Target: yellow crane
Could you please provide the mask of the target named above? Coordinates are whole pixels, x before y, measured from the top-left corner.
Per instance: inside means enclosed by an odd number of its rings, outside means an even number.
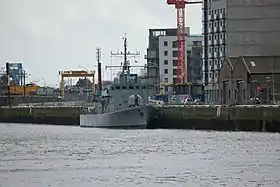
[[[92,90],[94,95],[95,93],[95,71],[75,71],[69,70],[71,71],[59,71],[59,75],[61,76],[61,98],[64,99],[65,95],[65,91],[64,78],[69,78],[86,77],[92,77],[92,83],[93,81]]]

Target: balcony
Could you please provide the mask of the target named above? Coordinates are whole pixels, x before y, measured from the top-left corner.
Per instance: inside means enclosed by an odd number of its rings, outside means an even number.
[[[214,33],[218,32],[218,27],[214,27]]]
[[[226,44],[225,43],[225,39],[219,39],[219,43],[222,45]]]
[[[218,77],[215,77],[214,79],[214,83],[217,83],[218,81]]]
[[[216,31],[214,32],[219,33],[220,31],[220,27],[218,25],[216,28]]]
[[[212,69],[212,63],[209,63],[208,67],[208,71],[212,71],[213,67]]]
[[[208,27],[208,33],[213,33],[213,27]]]
[[[224,11],[223,13],[219,13],[219,18],[221,19],[225,19],[226,17]]]
[[[214,70],[219,70],[218,63],[215,63],[214,66]]]
[[[211,39],[212,40],[208,40],[208,45],[214,45],[214,41]]]
[[[224,52],[220,52],[219,57],[225,57],[225,52],[223,51]]]
[[[214,52],[214,58],[217,58],[218,57],[218,53],[216,52]]]
[[[217,20],[218,18],[218,14],[214,14],[214,20]]]
[[[214,19],[214,16],[212,15],[208,15],[208,21],[210,21]]]
[[[219,26],[219,28],[220,32],[224,32],[225,30],[225,26]]]
[[[216,39],[214,41],[214,45],[218,45],[220,43],[218,41],[220,40]]]
[[[217,20],[221,19],[220,18],[220,14],[218,13],[216,17]]]

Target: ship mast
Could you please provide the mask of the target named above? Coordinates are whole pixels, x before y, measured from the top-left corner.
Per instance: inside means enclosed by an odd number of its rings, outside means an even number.
[[[124,40],[123,52],[119,52],[115,53],[111,52],[111,56],[122,57],[123,57],[123,62],[121,66],[106,66],[106,68],[121,67],[122,69],[122,73],[123,75],[127,75],[127,77],[130,73],[130,67],[141,67],[139,66],[130,66],[130,64],[128,58],[131,57],[135,57],[140,55],[140,52],[137,51],[137,52],[132,53],[128,51],[127,38],[126,33],[122,39]]]
[[[128,65],[127,54],[127,39],[125,34],[124,41],[124,63],[122,72],[125,73],[129,74],[130,73],[130,69]],[[126,71],[128,72],[125,72]]]

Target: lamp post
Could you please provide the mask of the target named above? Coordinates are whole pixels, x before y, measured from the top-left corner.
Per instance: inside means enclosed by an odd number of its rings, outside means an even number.
[[[259,80],[251,80],[252,86],[254,90],[254,97],[256,97],[257,93],[256,84],[258,81]]]
[[[237,90],[238,98],[237,96],[238,100],[238,104],[240,104],[240,84],[242,84],[243,82],[243,86],[244,85],[244,81],[242,80],[243,81],[238,81],[237,84]],[[245,95],[244,90],[244,86],[243,87],[243,92],[242,90],[243,94],[242,92],[243,98],[243,99],[246,98]]]
[[[273,104],[275,104],[275,75],[274,71],[275,67],[274,68],[275,62],[275,57],[273,57],[272,65],[271,69],[272,71],[272,85],[273,99]]]
[[[8,98],[7,103],[9,107],[11,107],[11,103],[10,92],[10,64],[7,60],[6,65],[6,69],[7,83],[7,90]]]

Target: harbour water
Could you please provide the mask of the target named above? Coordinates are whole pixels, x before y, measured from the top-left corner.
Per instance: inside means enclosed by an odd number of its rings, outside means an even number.
[[[280,135],[267,133],[223,132],[190,131],[184,130],[120,130],[94,129],[74,127],[15,124],[0,124],[0,187],[91,187],[96,186],[101,187],[126,186],[160,187],[171,186],[203,186],[207,187],[226,186],[232,187],[245,186],[259,186],[280,187]]]

